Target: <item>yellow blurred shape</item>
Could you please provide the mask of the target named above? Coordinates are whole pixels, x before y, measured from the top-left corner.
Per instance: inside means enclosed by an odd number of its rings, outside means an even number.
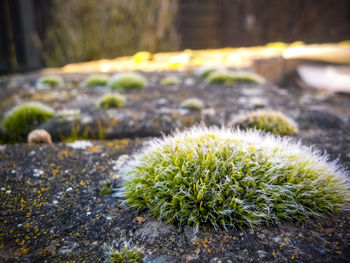
[[[152,61],[153,57],[153,54],[151,52],[145,51],[140,51],[142,52],[137,52],[133,57],[134,62],[137,63],[142,63],[150,61]]]
[[[350,63],[350,41],[344,41],[337,44],[320,44],[306,45],[301,40],[290,44],[279,42],[270,43],[264,46],[213,49],[197,50],[187,50],[175,52],[165,52],[152,54],[146,51],[137,52],[133,57],[120,57],[113,59],[106,60],[106,59],[81,63],[69,64],[61,68],[51,69],[46,69],[45,72],[78,73],[107,72],[130,71],[134,70],[151,71],[188,69],[198,68],[204,66],[219,65],[223,67],[247,67],[251,66],[254,60],[281,57],[285,59],[302,59],[341,63]]]

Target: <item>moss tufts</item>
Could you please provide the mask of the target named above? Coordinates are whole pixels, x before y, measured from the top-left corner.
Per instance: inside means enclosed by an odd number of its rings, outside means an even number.
[[[99,190],[98,197],[102,197],[106,195],[109,195],[113,193],[113,190],[110,185],[108,185],[104,186],[100,191]]]
[[[160,80],[160,84],[163,85],[176,85],[180,83],[180,81],[177,77],[173,76],[167,76],[169,77],[165,77]]]
[[[47,76],[42,76],[42,77],[38,79],[37,83],[37,87],[39,88],[48,87],[63,87],[64,85],[64,81],[60,76],[54,75],[45,75]]]
[[[141,75],[137,73],[131,72],[127,73],[120,73],[115,75],[110,79],[108,83],[108,87],[114,90],[124,91],[128,91],[136,89],[140,89],[144,88],[147,84],[147,82],[145,78]]]
[[[206,66],[208,67],[204,67],[200,68],[197,72],[197,75],[201,76],[200,77],[205,79],[206,78],[211,74],[214,72],[225,72],[227,71],[223,68],[215,66]]]
[[[99,103],[99,107],[102,108],[106,109],[115,108],[121,108],[125,105],[126,101],[126,97],[120,94],[116,94],[108,93],[109,94],[105,94],[101,99]]]
[[[171,136],[153,140],[120,169],[124,179],[123,194],[131,208],[148,209],[155,216],[173,223],[193,225],[210,224],[215,227],[232,228],[255,227],[263,224],[278,223],[282,221],[298,221],[306,218],[319,217],[337,212],[345,207],[350,199],[349,186],[344,170],[334,162],[328,162],[328,157],[312,149],[293,142],[287,139],[253,131],[244,131],[221,128],[195,127],[183,132],[178,132]]]
[[[181,107],[190,110],[198,110],[198,111],[203,109],[204,107],[204,102],[198,98],[188,98],[181,103]]]
[[[82,86],[87,87],[104,86],[106,86],[108,81],[108,75],[102,74],[93,74],[95,75],[91,75],[84,80],[82,84]]]
[[[123,247],[123,248],[117,251],[118,250],[112,250],[110,253],[109,257],[109,261],[112,263],[142,263],[143,261],[143,257],[142,252],[134,249],[126,248],[128,247]]]
[[[221,84],[232,85],[240,83],[264,83],[264,79],[261,77],[255,74],[254,73],[241,71],[234,72],[216,71],[215,71],[208,75],[208,77],[204,80],[209,84]]]
[[[238,116],[234,122],[237,125],[242,128],[253,128],[276,134],[285,135],[293,134],[298,132],[298,127],[296,123],[290,118],[281,112],[275,111],[266,111],[260,110],[253,112],[249,113]]]
[[[11,141],[15,142],[20,141],[24,141],[30,131],[34,130],[36,127],[45,122],[54,116],[54,111],[49,107],[40,103],[34,102],[26,103],[17,107],[15,107],[5,114],[5,116],[1,123],[5,131],[9,136]]]

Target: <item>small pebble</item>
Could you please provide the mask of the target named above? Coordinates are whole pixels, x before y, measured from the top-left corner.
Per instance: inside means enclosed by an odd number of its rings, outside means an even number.
[[[35,129],[29,133],[27,141],[29,142],[27,143],[33,145],[40,144],[52,144],[52,141],[51,136],[46,130],[42,129]]]

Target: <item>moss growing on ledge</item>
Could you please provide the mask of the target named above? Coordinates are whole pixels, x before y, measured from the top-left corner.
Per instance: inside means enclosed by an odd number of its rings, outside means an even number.
[[[223,73],[227,71],[223,68],[218,66],[206,66],[208,67],[203,67],[199,69],[198,68],[197,75],[198,75],[202,78],[204,79],[208,77],[211,74],[215,72],[221,72]]]
[[[126,97],[120,94],[116,94],[108,93],[110,94],[105,94],[102,98],[99,103],[99,107],[102,108],[106,109],[115,108],[121,108],[125,105],[126,101]]]
[[[2,126],[12,142],[25,141],[28,134],[31,131],[54,116],[54,111],[47,106],[40,103],[34,102],[30,102],[13,108],[7,113],[6,113],[4,118],[1,122]]]
[[[37,87],[39,88],[48,87],[63,87],[65,83],[64,82],[64,81],[60,76],[56,75],[45,75],[47,76],[42,76],[42,77],[38,79],[37,83]]]
[[[109,262],[114,263],[142,263],[143,261],[143,257],[142,252],[137,250],[125,247],[124,247],[120,250],[112,250],[110,253],[109,258]]]
[[[99,197],[104,197],[102,196],[108,195],[113,193],[113,191],[110,185],[107,185],[103,187],[98,194]]]
[[[182,132],[178,132],[171,136],[153,140],[130,161],[121,170],[124,180],[123,193],[128,204],[133,208],[150,210],[152,214],[159,218],[182,225],[186,224],[191,225],[210,224],[216,228],[220,226],[233,228],[254,227],[265,224],[275,224],[284,221],[298,221],[306,218],[319,217],[337,212],[347,205],[350,197],[349,186],[343,169],[334,162],[328,162],[327,157],[319,152],[292,142],[287,139],[252,131],[245,132],[238,130],[198,127]]]
[[[203,109],[204,107],[204,102],[198,98],[189,98],[185,100],[181,103],[181,108],[187,109],[190,110],[194,110],[199,111]]]
[[[131,72],[127,73],[119,73],[115,75],[110,79],[108,83],[108,87],[114,90],[123,91],[127,91],[140,89],[144,88],[147,84],[147,82],[145,78],[141,75],[137,73]]]
[[[233,72],[219,71],[215,71],[211,73],[210,73],[205,80],[207,84],[221,84],[232,85],[240,83],[264,83],[264,79],[256,74],[249,72],[241,71]]]
[[[104,86],[106,86],[108,81],[108,75],[100,74],[93,74],[95,75],[91,75],[84,80],[82,84],[82,86],[87,87]]]
[[[285,135],[293,134],[298,132],[298,127],[296,123],[290,118],[281,112],[275,111],[265,111],[261,110],[257,111],[238,116],[234,122],[236,126],[237,125],[242,128],[253,128],[276,134]]]
[[[167,76],[169,77],[165,77],[160,80],[160,84],[165,86],[166,85],[176,85],[180,83],[180,81],[177,77],[173,76]]]

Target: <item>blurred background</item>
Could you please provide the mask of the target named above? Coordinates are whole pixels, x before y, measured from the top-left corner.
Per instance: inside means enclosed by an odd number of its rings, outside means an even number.
[[[221,48],[223,47],[254,46],[272,42],[281,41],[290,43],[299,40],[310,43],[338,42],[350,37],[350,0],[227,0],[78,0],[0,0],[0,72],[5,73],[31,70],[46,67],[57,67],[69,63],[113,58],[126,55],[132,55],[141,50],[146,50],[151,52],[172,51],[187,49]]]

